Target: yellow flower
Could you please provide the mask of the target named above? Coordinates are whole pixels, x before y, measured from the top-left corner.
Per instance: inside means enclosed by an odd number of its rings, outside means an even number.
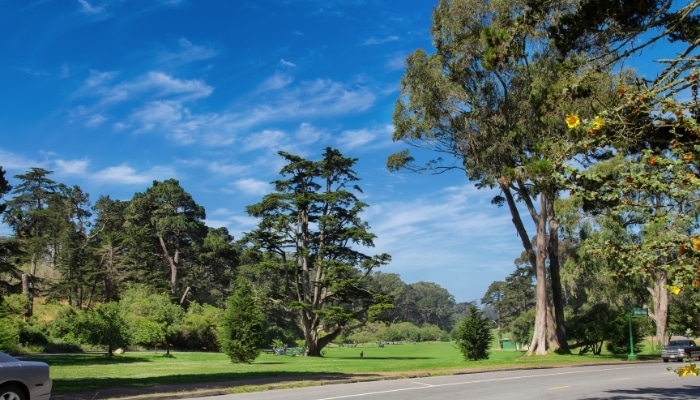
[[[700,251],[700,239],[696,237],[691,237],[692,245],[694,250],[699,251]]]
[[[573,114],[568,114],[565,120],[567,125],[570,130],[579,126],[581,122],[579,117]]]
[[[674,285],[670,287],[670,292],[675,295],[679,294],[681,292],[681,288],[677,286]]]
[[[678,369],[678,373],[679,377],[683,377],[687,375],[688,371],[685,367],[682,367]]]
[[[604,119],[599,116],[596,116],[593,121],[592,124],[592,129],[595,131],[602,129],[602,128],[605,124],[605,123]]]

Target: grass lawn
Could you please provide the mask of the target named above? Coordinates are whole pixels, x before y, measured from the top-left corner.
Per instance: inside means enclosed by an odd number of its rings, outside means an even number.
[[[380,348],[375,345],[326,348],[324,358],[263,354],[251,364],[233,364],[224,354],[196,352],[173,352],[170,357],[165,357],[163,352],[130,352],[110,358],[102,354],[51,355],[32,356],[32,359],[44,361],[51,365],[51,376],[54,381],[53,393],[58,394],[67,392],[210,382],[223,382],[266,377],[302,377],[322,374],[340,378],[352,374],[405,373],[407,377],[418,373],[436,375],[453,373],[457,371],[501,369],[512,367],[539,367],[622,361],[627,359],[626,355],[619,356],[605,355],[598,356],[560,355],[535,356],[527,357],[522,351],[506,350],[492,350],[488,360],[466,362],[452,342],[428,342],[415,344],[393,344]],[[639,360],[658,359],[658,354],[645,355],[640,353]],[[364,357],[360,358],[360,351],[364,352]]]

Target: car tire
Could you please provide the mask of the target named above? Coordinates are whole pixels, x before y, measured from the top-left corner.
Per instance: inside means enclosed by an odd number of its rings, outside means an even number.
[[[15,384],[8,384],[0,387],[0,400],[26,400],[26,396],[22,388]]]
[[[669,361],[667,358],[663,358],[663,362],[665,363]]]

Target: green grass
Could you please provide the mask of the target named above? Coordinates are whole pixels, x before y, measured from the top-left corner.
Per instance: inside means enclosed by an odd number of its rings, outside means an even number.
[[[110,358],[100,354],[48,355],[32,357],[50,363],[55,394],[77,391],[103,390],[113,388],[133,388],[166,385],[232,381],[268,377],[295,377],[302,378],[323,374],[330,380],[358,374],[367,375],[405,372],[406,376],[414,376],[418,373],[433,375],[453,373],[457,371],[500,369],[514,367],[538,367],[621,361],[626,360],[627,356],[612,356],[568,355],[524,356],[524,352],[509,350],[492,350],[488,360],[476,361],[465,361],[453,343],[430,342],[430,343],[388,345],[382,348],[372,345],[353,347],[328,347],[323,358],[309,357],[283,356],[263,354],[251,364],[234,364],[224,355],[219,353],[183,352],[174,352],[171,357],[165,357],[163,352],[148,352],[128,353]],[[658,355],[639,355],[640,360],[658,358]],[[360,351],[364,351],[364,358],[360,358]]]

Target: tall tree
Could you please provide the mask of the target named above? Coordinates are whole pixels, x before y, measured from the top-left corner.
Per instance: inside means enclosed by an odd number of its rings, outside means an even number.
[[[100,286],[104,302],[118,300],[118,289],[121,282],[134,279],[130,276],[126,256],[126,248],[127,236],[125,232],[126,210],[128,206],[128,202],[111,199],[109,196],[101,196],[94,205],[96,216],[91,234],[95,237],[95,249],[93,253],[94,261],[97,265],[100,272],[95,278],[95,284]]]
[[[554,205],[562,187],[555,176],[577,152],[562,122],[570,107],[577,105],[582,108],[604,97],[609,89],[610,75],[603,69],[584,75],[579,74],[585,66],[579,57],[562,57],[548,36],[548,27],[556,24],[562,13],[576,3],[564,1],[549,3],[514,0],[501,2],[486,2],[478,0],[442,0],[434,10],[432,31],[435,53],[429,56],[422,48],[408,57],[406,71],[401,83],[402,97],[397,102],[394,114],[395,131],[393,139],[418,148],[424,148],[446,155],[449,159],[437,158],[419,166],[408,150],[390,156],[386,166],[392,171],[404,168],[415,171],[443,172],[452,169],[460,169],[480,188],[497,188],[501,193],[492,200],[497,205],[507,205],[519,237],[535,271],[537,307],[535,333],[529,351],[544,355],[548,350],[567,349],[558,255],[558,227]],[[525,207],[535,228],[535,235],[528,234],[518,203]],[[551,306],[547,286],[547,281],[551,282]],[[553,305],[556,326],[550,314]]]
[[[127,212],[127,223],[128,233],[133,235],[130,242],[147,240],[135,256],[153,261],[151,256],[158,252],[167,269],[170,293],[174,297],[180,297],[181,304],[185,300],[183,296],[188,283],[197,278],[187,274],[186,266],[193,267],[196,263],[196,256],[193,251],[198,248],[206,235],[207,229],[203,221],[205,217],[205,210],[182,188],[177,180],[171,179],[163,182],[154,181],[152,186],[143,193],[137,193],[129,204]],[[151,264],[152,274],[158,277],[158,265]]]
[[[258,258],[261,267],[283,280],[284,287],[275,300],[297,310],[300,325],[306,341],[305,355],[320,356],[322,349],[346,328],[362,325],[385,307],[386,298],[370,290],[368,280],[373,270],[389,261],[390,257],[386,254],[370,256],[360,252],[360,248],[373,246],[374,235],[370,233],[368,224],[358,217],[366,206],[352,191],[361,191],[355,183],[359,179],[352,168],[357,159],[345,157],[335,149],[326,148],[321,161],[312,161],[284,152],[278,152],[287,162],[280,172],[285,178],[274,182],[276,191],[263,197],[262,202],[246,207],[249,214],[260,219],[259,226],[245,237],[253,249],[268,255]]]
[[[89,304],[95,277],[97,273],[93,255],[94,238],[90,235],[91,219],[92,215],[89,195],[77,186],[69,187],[59,183],[57,192],[49,199],[49,208],[55,215],[53,227],[53,238],[52,249],[55,270],[60,274],[54,279],[51,297],[55,299],[64,299],[77,308],[82,310],[84,303]]]
[[[16,175],[15,178],[20,180],[13,191],[14,197],[6,203],[7,208],[2,220],[13,229],[15,237],[19,239],[21,247],[28,258],[29,269],[23,277],[23,291],[30,301],[26,316],[31,316],[33,312],[33,302],[35,287],[37,285],[36,276],[39,265],[45,262],[48,264],[52,261],[50,252],[51,236],[49,232],[53,223],[51,211],[48,210],[49,200],[55,193],[58,187],[57,183],[48,177],[53,172],[40,168],[33,168],[25,174]]]

